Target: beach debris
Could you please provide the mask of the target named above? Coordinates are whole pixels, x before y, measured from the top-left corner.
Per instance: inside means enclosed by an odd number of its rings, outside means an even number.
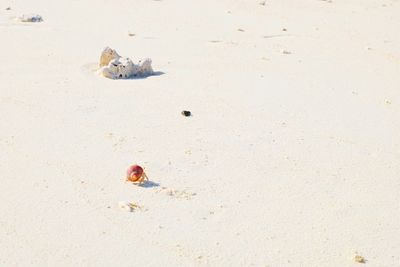
[[[283,28],[282,31],[287,31],[287,29],[285,28]]]
[[[11,7],[8,7],[4,10],[9,10],[7,11],[11,10]]]
[[[366,263],[366,260],[363,256],[359,255],[355,255],[354,257],[354,261],[358,263]]]
[[[266,0],[259,2],[259,5],[265,6],[266,4]]]
[[[128,168],[127,173],[126,181],[129,181],[134,183],[135,184],[139,184],[139,185],[145,182],[146,181],[148,181],[148,178],[144,171],[142,167],[138,165],[133,165]]]
[[[120,201],[119,203],[118,201],[118,206],[120,210],[130,212],[136,211],[134,210],[139,209],[142,208],[138,205],[134,203],[125,201]]]
[[[41,16],[37,14],[25,14],[21,15],[18,19],[19,21],[24,22],[42,22],[43,20],[42,16]]]
[[[128,36],[132,37],[136,35],[135,34],[130,32],[128,32]]]
[[[184,110],[180,113],[184,116],[187,117],[191,116],[191,112],[186,110]]]
[[[101,54],[99,67],[107,66],[111,60],[115,59],[119,59],[121,57],[116,51],[116,50],[109,48],[111,47],[108,47],[104,48]]]
[[[133,62],[130,58],[126,58],[122,57],[113,49],[107,47],[102,50],[99,64],[100,68],[99,73],[105,77],[112,79],[128,79],[134,77],[145,77],[154,74],[154,72],[151,65],[152,63],[151,59],[148,58],[135,64]]]
[[[282,54],[287,54],[285,55],[291,54],[291,52],[287,50],[282,50],[282,52],[281,50]]]
[[[105,77],[113,79],[124,78],[126,79],[132,76],[134,72],[137,72],[137,69],[132,61],[128,58],[121,58],[117,59],[114,59],[110,61],[109,65],[102,68],[102,73]]]
[[[240,28],[238,28],[237,31],[244,32],[245,32],[245,30]]]

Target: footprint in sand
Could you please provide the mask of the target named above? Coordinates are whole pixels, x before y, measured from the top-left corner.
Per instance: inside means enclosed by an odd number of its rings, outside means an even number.
[[[155,192],[158,193],[163,193],[169,196],[179,199],[184,199],[189,200],[197,194],[195,193],[189,192],[185,190],[178,190],[170,188],[164,187],[159,188],[161,189],[156,189]]]
[[[118,204],[119,209],[123,211],[129,212],[140,211],[146,211],[147,209],[142,206],[135,203],[134,202],[120,201]]]

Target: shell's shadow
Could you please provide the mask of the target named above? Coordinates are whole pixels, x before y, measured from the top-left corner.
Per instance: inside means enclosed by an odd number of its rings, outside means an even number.
[[[145,182],[137,186],[139,186],[144,188],[148,188],[159,187],[160,185],[161,184],[151,181],[145,181]]]

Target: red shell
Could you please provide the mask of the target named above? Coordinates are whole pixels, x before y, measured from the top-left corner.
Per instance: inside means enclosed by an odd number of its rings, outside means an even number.
[[[138,165],[133,165],[129,167],[127,171],[127,179],[131,181],[135,181],[139,179],[142,175],[144,171],[142,167]]]

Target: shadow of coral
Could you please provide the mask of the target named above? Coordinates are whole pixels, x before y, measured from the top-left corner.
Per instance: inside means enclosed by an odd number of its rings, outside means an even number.
[[[135,75],[131,77],[124,79],[117,79],[120,80],[131,80],[142,79],[146,79],[150,77],[156,76],[160,76],[165,74],[165,73],[160,71],[156,71],[149,75],[136,75],[135,77]]]

